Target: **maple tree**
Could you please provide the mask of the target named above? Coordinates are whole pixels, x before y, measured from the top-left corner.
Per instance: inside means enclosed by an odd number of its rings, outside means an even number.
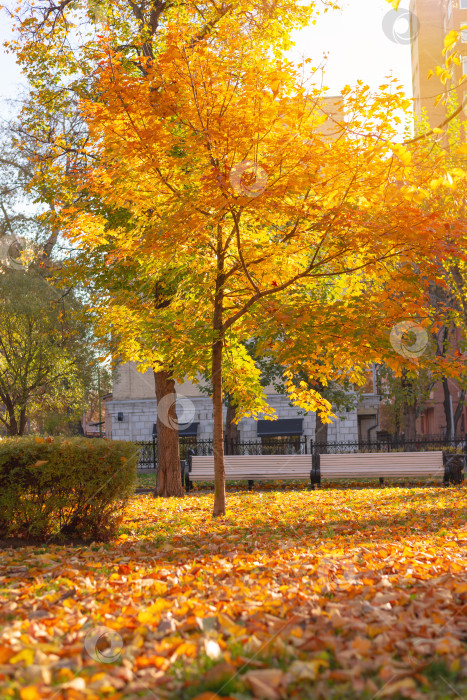
[[[372,96],[364,85],[344,91],[347,121],[337,121],[332,141],[320,129],[328,117],[321,90],[308,81],[308,62],[297,68],[280,57],[282,37],[265,40],[255,27],[233,32],[239,21],[232,14],[215,31],[215,40],[186,45],[193,28],[179,18],[165,27],[166,44],[154,61],[142,56],[139,62],[145,77],[129,65],[122,53],[113,51],[111,31],[103,37],[95,88],[100,98],[82,100],[95,165],[82,174],[81,191],[95,191],[107,204],[131,210],[131,225],[109,231],[104,218],[76,205],[65,210],[70,238],[89,250],[112,239],[116,256],[132,256],[140,270],[137,277],[147,280],[178,274],[179,282],[169,305],[154,314],[154,305],[113,295],[107,307],[112,324],[124,338],[131,323],[158,342],[150,363],[172,363],[174,375],[180,378],[209,368],[213,390],[216,515],[225,513],[222,402],[225,389],[244,413],[268,412],[254,364],[242,349],[240,339],[260,335],[264,348],[285,367],[291,401],[304,408],[320,412],[326,420],[331,405],[311,386],[297,377],[298,368],[325,385],[332,375],[357,381],[367,365],[388,352],[386,327],[396,314],[419,315],[423,292],[419,273],[432,280],[440,273],[434,260],[444,258],[463,229],[453,222],[449,241],[441,235],[446,220],[430,211],[431,188],[420,187],[445,166],[441,157],[427,161],[427,146],[418,140],[409,148],[396,141],[397,111],[409,106],[399,89]],[[344,302],[334,295],[348,281],[357,288]],[[352,343],[335,331],[345,324]],[[364,301],[358,288],[366,282]],[[132,303],[139,307],[122,316]]]

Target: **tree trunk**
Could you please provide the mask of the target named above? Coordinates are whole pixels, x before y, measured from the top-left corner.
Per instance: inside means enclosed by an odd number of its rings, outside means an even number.
[[[217,239],[217,272],[213,319],[214,340],[212,344],[212,396],[214,427],[213,438],[215,493],[213,513],[214,517],[225,515],[225,475],[223,421],[223,396],[222,365],[223,343],[224,339],[223,322],[224,255],[222,245],[222,231],[219,225]]]
[[[19,427],[16,419],[14,407],[13,403],[9,396],[3,396],[2,400],[6,408],[8,415],[8,421],[6,427],[8,436],[15,436],[19,435]]]
[[[318,451],[322,454],[327,454],[327,449],[326,444],[328,441],[328,423],[324,423],[321,419],[320,414],[316,412],[315,440],[315,443],[320,443],[321,445]]]
[[[457,407],[456,406],[456,410],[454,414],[454,434],[456,434],[457,430],[457,425],[460,418],[461,417],[464,406],[466,391],[467,390],[463,389],[460,394]]]
[[[212,380],[213,392],[212,397],[214,425],[213,443],[214,459],[215,485],[215,493],[213,515],[214,517],[225,515],[225,476],[224,453],[223,422],[222,370],[222,340],[218,340],[213,343],[212,352]]]
[[[416,403],[408,403],[407,400],[404,404],[404,426],[405,440],[412,441],[416,439]]]
[[[155,387],[157,403],[157,435],[158,463],[156,485],[154,496],[168,497],[173,496],[183,496],[184,494],[181,476],[179,445],[178,424],[176,410],[176,403],[175,382],[167,371],[154,371]]]
[[[407,375],[407,371],[403,369],[401,380],[401,384],[403,396],[404,437],[405,441],[414,441],[416,437],[417,399],[416,398],[414,383],[412,379]]]
[[[20,417],[18,434],[22,436],[24,433],[26,428],[27,422],[26,408],[22,408],[20,411]]]
[[[443,378],[442,382],[443,388],[443,393],[444,397],[443,402],[444,411],[446,423],[446,440],[451,440],[454,438],[453,429],[453,422],[452,401],[450,392],[449,387],[449,382],[447,378]]]
[[[10,436],[17,436],[19,435],[17,422],[15,417],[11,418],[10,416],[10,421],[8,426],[7,427],[7,435]]]
[[[235,422],[236,412],[236,407],[230,398],[227,405],[226,419],[225,436],[226,454],[234,454],[236,450],[232,447],[238,442],[239,434],[238,426]]]

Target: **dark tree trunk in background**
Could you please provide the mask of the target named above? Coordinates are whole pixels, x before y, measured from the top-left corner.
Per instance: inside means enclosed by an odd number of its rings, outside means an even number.
[[[157,404],[157,435],[158,463],[155,496],[167,497],[184,495],[181,476],[179,445],[178,424],[176,410],[176,401],[175,382],[167,371],[154,371],[155,385]]]
[[[415,403],[410,403],[404,402],[404,426],[405,440],[416,440],[416,407]]]
[[[24,423],[21,430],[21,416],[20,418],[20,422],[18,423],[15,413],[15,408],[13,403],[9,395],[0,395],[0,400],[4,405],[8,414],[8,418],[2,423],[6,428],[8,436],[15,436],[22,435],[26,424],[26,421],[24,417]]]
[[[236,407],[230,398],[227,406],[226,419],[225,436],[226,450],[226,454],[234,454],[235,450],[231,449],[233,444],[237,443],[239,436],[239,431],[238,426],[235,422],[236,412]]]
[[[19,433],[19,435],[23,435],[25,431],[27,423],[27,419],[26,410],[24,407],[20,412]]]
[[[321,454],[326,454],[327,449],[324,445],[328,442],[328,423],[323,423],[320,416],[318,412],[316,414],[315,438],[315,442],[323,444],[323,446],[319,450]]]
[[[454,437],[454,433],[452,405],[451,395],[449,387],[449,381],[447,378],[443,378],[442,382],[443,388],[443,404],[446,423],[446,439],[451,441]]]
[[[467,390],[463,389],[460,394],[457,407],[455,412],[454,415],[454,434],[456,433],[457,429],[457,425],[460,418],[461,417],[464,406],[466,391]]]
[[[417,405],[415,389],[413,380],[407,375],[407,371],[403,369],[401,380],[401,385],[403,392],[403,407],[404,429],[405,441],[416,440],[416,429]]]

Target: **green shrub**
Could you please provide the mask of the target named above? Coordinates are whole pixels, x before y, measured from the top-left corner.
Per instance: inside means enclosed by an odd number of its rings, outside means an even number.
[[[21,437],[0,439],[0,536],[31,537],[42,539],[53,538],[56,542],[77,539],[86,541],[110,539],[115,533],[126,501],[133,492],[136,481],[136,467],[139,456],[139,448],[132,443],[120,441],[107,441],[102,439]]]

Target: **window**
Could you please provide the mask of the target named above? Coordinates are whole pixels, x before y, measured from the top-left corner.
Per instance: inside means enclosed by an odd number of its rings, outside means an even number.
[[[257,420],[257,433],[258,437],[282,437],[290,435],[293,436],[301,435],[303,432],[303,418],[295,418],[293,419],[261,420]]]
[[[257,425],[257,434],[261,439],[261,450],[262,454],[299,454],[304,451],[303,422],[302,418],[294,419],[279,419],[271,421],[265,420],[258,420]]]
[[[461,29],[461,42],[463,43],[467,43],[467,27]]]
[[[284,436],[261,437],[261,452],[263,455],[270,454],[274,455],[279,454],[301,454],[304,450],[304,438],[300,435],[288,435]]]
[[[448,0],[447,7],[447,14],[448,20],[451,18],[452,14],[452,0]],[[464,0],[460,0],[461,4],[463,1]]]
[[[463,75],[467,75],[467,56],[463,56],[462,59],[462,71]]]
[[[459,7],[461,9],[467,9],[467,0],[460,0]],[[449,5],[451,5],[451,0],[449,0]]]

